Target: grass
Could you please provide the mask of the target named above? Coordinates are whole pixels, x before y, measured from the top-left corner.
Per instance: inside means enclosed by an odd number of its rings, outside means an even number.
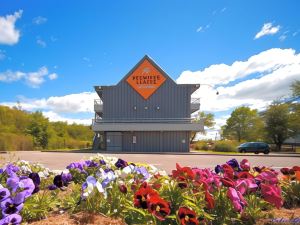
[[[191,152],[207,153],[214,154],[225,155],[240,154],[239,152],[219,152],[211,150],[197,150],[191,149]]]

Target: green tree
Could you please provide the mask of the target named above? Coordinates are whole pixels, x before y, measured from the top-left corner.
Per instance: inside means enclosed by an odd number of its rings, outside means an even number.
[[[289,104],[274,102],[273,104],[268,107],[264,114],[265,124],[265,128],[267,136],[276,146],[277,150],[280,151],[283,143],[286,139],[292,135],[290,128],[290,115]]]
[[[300,80],[296,80],[291,86],[292,94],[294,97],[300,97]]]
[[[31,135],[33,139],[33,143],[34,147],[41,147],[44,149],[48,146],[48,142],[49,136],[48,128],[49,122],[47,118],[45,118],[41,112],[35,112],[31,114],[31,116],[30,121],[26,131],[26,133]]]
[[[289,121],[289,128],[292,134],[292,136],[296,136],[300,134],[300,106],[299,99],[297,102],[296,100],[289,103],[290,114],[288,115],[290,116]],[[295,99],[300,98],[300,81],[298,80],[291,85],[292,95]]]
[[[211,113],[199,112],[197,116],[194,121],[200,121],[202,120],[204,124],[205,127],[210,128],[214,126],[215,124],[214,118],[214,114]],[[199,132],[192,132],[191,137],[191,142],[193,142],[193,141],[196,136],[196,134]]]
[[[260,118],[256,109],[253,109],[253,110],[248,107],[243,106],[237,108],[232,112],[230,117],[227,119],[226,123],[227,124],[222,127],[223,132],[223,136],[228,138],[237,140],[240,142],[241,140],[252,141],[257,140],[262,138],[263,128],[263,122],[261,118]]]

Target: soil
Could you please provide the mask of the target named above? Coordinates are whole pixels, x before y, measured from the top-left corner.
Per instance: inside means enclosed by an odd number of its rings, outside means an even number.
[[[258,221],[257,221],[256,225],[281,225],[298,224],[300,225],[300,208],[290,209],[280,208],[282,209],[274,209],[267,213],[270,215],[272,215],[273,218],[269,219],[262,219]]]
[[[115,219],[107,217],[103,215],[89,213],[85,213],[81,212],[73,215],[65,214],[54,214],[43,220],[38,221],[30,223],[28,224],[33,225],[125,225],[127,224],[120,219]]]
[[[96,214],[90,213],[81,212],[73,215],[70,215],[66,213],[62,214],[53,214],[46,219],[30,223],[29,225],[125,225],[127,224],[120,219],[115,219],[107,217],[103,215]],[[290,225],[298,224],[300,225],[300,208],[292,209],[285,209],[283,208],[279,210],[275,209],[267,213],[270,215],[274,215],[272,219],[262,219],[257,221],[256,225],[287,225],[292,224]]]

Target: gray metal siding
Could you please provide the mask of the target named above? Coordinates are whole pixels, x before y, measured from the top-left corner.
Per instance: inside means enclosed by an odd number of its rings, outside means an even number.
[[[158,131],[156,132],[123,132],[123,142],[122,151],[131,152],[129,151],[138,152],[189,152],[189,132],[179,132],[175,131],[167,132],[162,132]],[[136,136],[136,144],[132,143],[133,136]],[[183,138],[185,141],[185,143],[182,143]]]
[[[145,100],[124,80],[117,85],[103,90],[103,119],[123,119],[146,118],[190,118],[190,106],[192,87],[187,85],[177,85],[169,78],[156,90],[152,96]],[[136,106],[137,110],[134,110],[134,106]],[[148,106],[148,110],[144,108]],[[159,110],[156,108],[159,107]]]

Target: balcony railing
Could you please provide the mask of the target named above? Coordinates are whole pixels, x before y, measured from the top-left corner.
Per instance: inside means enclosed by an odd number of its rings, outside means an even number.
[[[134,119],[130,118],[131,119],[125,118],[111,119],[107,119],[95,118],[97,119],[93,119],[93,123],[193,123],[195,122],[193,118],[138,118]]]
[[[200,104],[200,98],[191,98],[191,103],[194,104]]]
[[[100,115],[103,111],[103,102],[99,99],[95,99],[94,102],[94,110],[96,113],[100,113]]]

